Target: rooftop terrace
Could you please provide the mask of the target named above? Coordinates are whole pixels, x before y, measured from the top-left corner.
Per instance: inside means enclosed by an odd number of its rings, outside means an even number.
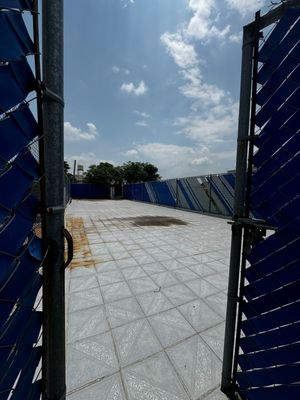
[[[67,388],[69,400],[184,400],[193,399],[222,400],[226,398],[219,390],[222,357],[230,242],[230,228],[226,220],[173,209],[122,200],[118,201],[73,201],[67,212],[67,224],[75,242],[75,258],[66,275],[67,339]]]

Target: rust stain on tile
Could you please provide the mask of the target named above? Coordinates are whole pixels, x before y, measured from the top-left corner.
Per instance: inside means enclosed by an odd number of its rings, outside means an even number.
[[[99,262],[99,260],[95,260],[92,255],[90,251],[88,240],[85,229],[83,219],[79,217],[67,217],[66,222],[66,226],[68,230],[71,234],[73,238],[74,248],[74,256],[69,268],[72,269],[79,267],[83,267],[88,268],[94,267],[96,262]]]

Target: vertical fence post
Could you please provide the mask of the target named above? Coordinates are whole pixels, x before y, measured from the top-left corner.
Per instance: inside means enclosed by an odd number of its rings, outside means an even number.
[[[252,62],[254,42],[253,26],[250,28],[244,26],[243,42],[242,61],[239,116],[237,152],[236,161],[236,183],[235,188],[234,211],[233,219],[236,220],[244,215],[245,194],[247,167],[248,141],[250,110],[252,79]],[[221,388],[224,393],[231,395],[232,389],[232,373],[237,307],[237,303],[240,263],[240,257],[243,227],[237,224],[232,226],[232,235],[230,261],[227,302],[226,321],[223,359],[222,380]]]
[[[44,291],[43,295],[44,319],[44,337],[43,382],[43,399],[52,400],[57,399],[61,400],[65,399],[65,300],[64,273],[64,242],[62,231],[64,224],[64,156],[63,126],[64,121],[63,102],[63,0],[43,0],[42,14],[43,30],[43,111],[45,143],[45,185],[46,189],[45,198],[47,209],[53,212],[47,212],[45,219],[45,237],[49,250],[44,271]]]

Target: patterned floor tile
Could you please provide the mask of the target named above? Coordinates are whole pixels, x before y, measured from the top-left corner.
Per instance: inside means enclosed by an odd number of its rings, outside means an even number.
[[[75,267],[77,268],[73,268],[69,271],[71,272],[71,276],[72,278],[85,276],[90,276],[96,273],[96,271],[94,267]]]
[[[68,396],[67,397],[68,400],[126,400],[126,399],[119,373],[110,377],[104,379],[99,382],[89,386],[83,389]]]
[[[183,305],[178,308],[179,310],[190,323],[197,332],[201,332],[205,330],[222,322],[224,320],[207,305],[203,300],[200,299]]]
[[[126,325],[113,329],[113,334],[119,358],[120,364],[122,367],[142,359],[161,350],[162,349],[149,324],[145,318],[141,320],[138,320]]]
[[[74,341],[92,336],[108,331],[109,328],[105,316],[104,307],[100,306],[77,311],[69,314],[68,321],[68,338],[69,342],[74,342]]]
[[[198,265],[193,265],[188,268],[191,270],[201,277],[203,277],[214,274],[216,272],[206,264],[196,264]]]
[[[104,299],[105,303],[111,302],[124,298],[133,296],[126,282],[119,282],[110,285],[106,285],[101,287],[102,294]]]
[[[183,268],[183,264],[178,261],[174,259],[170,260],[164,261],[162,261],[162,263],[166,269],[171,270],[175,270]]]
[[[209,346],[219,358],[221,361],[223,358],[224,339],[225,327],[225,322],[221,324],[207,330],[201,333],[200,335],[202,338]]]
[[[128,281],[128,283],[135,294],[144,293],[150,291],[160,290],[159,289],[159,287],[148,277],[143,277],[145,278],[141,278]]]
[[[227,265],[220,261],[212,261],[206,264],[208,265],[208,266],[216,271],[221,273],[229,270],[229,265]]]
[[[174,370],[164,353],[161,353],[132,366],[127,367],[122,372],[129,399],[130,400],[188,400],[188,397],[186,393],[178,379]]]
[[[197,332],[193,329],[190,325],[176,309],[173,309],[168,311],[155,315],[149,318],[150,323],[161,343],[165,347],[172,345],[186,338],[191,336]]]
[[[203,279],[197,279],[192,281],[186,282],[186,285],[201,298],[203,298],[218,292],[219,290],[208,282]]]
[[[152,275],[151,274],[151,279],[160,287],[166,287],[174,285],[179,283],[178,281],[172,273],[168,271],[160,273]]]
[[[178,259],[178,260],[182,265],[187,267],[193,265],[195,265],[199,263],[198,260],[197,260],[192,256],[185,256],[187,257],[179,258]]]
[[[226,290],[228,286],[228,280],[227,275],[218,273],[216,274],[215,274],[205,277],[205,279],[220,290]]]
[[[95,380],[114,373],[118,371],[119,367],[115,353],[112,338],[110,333],[106,333],[75,342],[68,346],[67,369],[67,386],[69,391],[79,388]]]
[[[150,292],[137,296],[137,299],[141,306],[144,312],[147,316],[158,313],[164,311],[173,307],[173,305],[172,304],[164,294],[160,292]]]
[[[103,303],[102,297],[100,292],[100,288],[93,288],[86,290],[72,293],[69,297],[69,301],[68,312],[72,312],[100,305]]]
[[[118,266],[118,267],[122,269],[125,268],[136,266],[138,265],[137,261],[133,258],[129,258],[118,260],[116,262]]]
[[[220,292],[218,293],[213,295],[206,298],[205,301],[212,309],[225,319],[226,313],[227,301],[227,297],[225,293],[224,292]]]
[[[107,317],[109,321],[111,327],[114,328],[118,326],[126,324],[140,318],[145,317],[140,307],[135,298],[131,297],[129,298],[120,300],[106,305]]]
[[[119,282],[124,280],[123,276],[119,270],[115,270],[113,271],[105,272],[101,272],[97,275],[100,286],[101,286],[114,283]]]
[[[114,261],[105,261],[107,262],[98,263],[97,262],[95,266],[97,273],[102,272],[108,272],[113,271],[117,269],[117,263]]]
[[[135,266],[137,267],[132,267],[124,269],[122,269],[122,272],[126,280],[135,279],[148,276],[147,275],[141,267]]]
[[[187,388],[192,400],[196,400],[218,386],[220,382],[221,372],[221,363],[201,338],[197,335],[167,350],[169,356],[179,375]]]
[[[155,274],[157,273],[166,271],[166,269],[158,262],[154,262],[156,263],[145,264],[147,265],[142,265],[143,270],[148,274],[150,275]]]
[[[96,275],[91,275],[93,276],[85,276],[81,277],[71,278],[70,287],[70,292],[80,291],[89,289],[94,288],[99,286],[99,284]]]
[[[179,281],[184,282],[194,280],[198,278],[198,275],[194,273],[194,272],[187,268],[182,268],[184,269],[179,269],[173,272],[176,277]]]
[[[173,286],[162,289],[162,291],[168,298],[174,306],[178,306],[182,304],[186,303],[196,298],[198,298],[197,297],[194,292],[193,292],[188,288],[182,284],[181,284]]]
[[[228,397],[224,394],[221,392],[220,388],[219,388],[215,390],[210,394],[203,399],[204,400],[228,400]]]

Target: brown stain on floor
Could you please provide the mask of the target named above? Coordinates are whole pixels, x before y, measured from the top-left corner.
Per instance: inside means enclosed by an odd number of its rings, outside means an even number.
[[[188,223],[184,221],[177,218],[162,216],[137,216],[139,217],[134,217],[122,218],[114,219],[114,221],[126,222],[130,222],[132,226],[165,226],[165,227],[173,225],[188,225]],[[110,220],[105,220],[108,221]]]
[[[83,219],[79,217],[67,217],[66,222],[66,226],[68,230],[71,234],[73,239],[74,251],[73,259],[69,267],[71,269],[82,267],[89,268],[95,266],[96,261],[93,257],[90,251],[88,240],[85,229]]]

